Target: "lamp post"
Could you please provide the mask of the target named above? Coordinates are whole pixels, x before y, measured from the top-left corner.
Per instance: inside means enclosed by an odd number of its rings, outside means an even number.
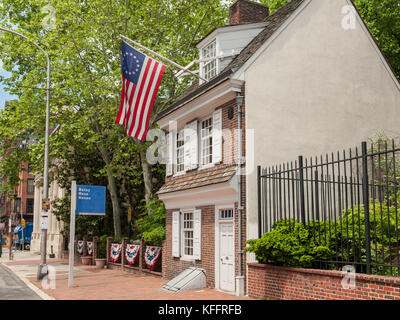
[[[43,179],[44,179],[43,190],[43,199],[48,199],[48,177],[49,155],[49,127],[50,105],[50,62],[49,55],[36,43],[30,40],[25,36],[15,31],[0,27],[0,30],[6,32],[14,34],[26,40],[32,44],[45,54],[47,61],[47,73],[46,96],[46,118],[45,141],[44,170],[44,174]],[[47,274],[47,268],[43,268],[46,266],[46,256],[47,234],[47,220],[41,227],[41,257],[40,264],[38,268],[37,279],[40,280]]]

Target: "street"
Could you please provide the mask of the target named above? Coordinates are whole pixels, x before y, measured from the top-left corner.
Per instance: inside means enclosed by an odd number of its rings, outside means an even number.
[[[26,285],[4,266],[0,264],[0,300],[41,300],[41,298],[29,288]]]

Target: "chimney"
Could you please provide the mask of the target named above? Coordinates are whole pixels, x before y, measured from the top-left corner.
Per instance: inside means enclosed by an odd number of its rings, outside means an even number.
[[[269,15],[269,7],[265,5],[251,1],[247,0],[238,0],[230,6],[229,23],[233,25],[252,23],[261,22]]]

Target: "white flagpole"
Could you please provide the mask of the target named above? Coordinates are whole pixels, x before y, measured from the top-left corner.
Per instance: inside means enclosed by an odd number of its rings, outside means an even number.
[[[171,64],[176,67],[197,77],[203,81],[207,82],[207,80],[195,73],[191,71],[169,59],[163,56],[144,46],[122,35],[120,35],[121,38],[139,47],[144,50],[145,50]]]

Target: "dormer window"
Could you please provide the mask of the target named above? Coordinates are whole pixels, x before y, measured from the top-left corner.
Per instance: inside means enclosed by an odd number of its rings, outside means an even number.
[[[207,80],[211,79],[213,77],[217,74],[217,61],[216,59],[212,59],[202,63],[202,76]],[[202,59],[206,59],[215,58],[217,50],[216,45],[216,40],[214,40],[203,48],[202,47],[201,54],[202,52],[201,57]]]

